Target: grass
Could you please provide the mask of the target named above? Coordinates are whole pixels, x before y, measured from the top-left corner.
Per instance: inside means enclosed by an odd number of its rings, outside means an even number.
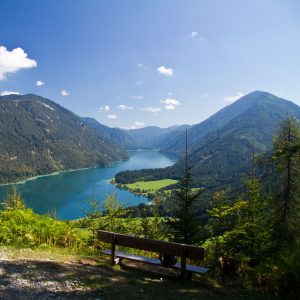
[[[156,192],[161,189],[166,187],[177,183],[177,180],[169,179],[162,179],[164,180],[148,181],[140,181],[130,184],[124,184],[120,186],[123,188],[125,188],[131,191],[138,191],[138,190],[143,193],[151,193]]]

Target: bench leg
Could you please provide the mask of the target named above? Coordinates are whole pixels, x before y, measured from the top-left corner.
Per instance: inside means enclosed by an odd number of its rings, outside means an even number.
[[[111,242],[111,265],[115,265],[115,235],[112,235]]]
[[[181,257],[181,273],[180,277],[184,279],[186,278],[186,259],[185,257]]]

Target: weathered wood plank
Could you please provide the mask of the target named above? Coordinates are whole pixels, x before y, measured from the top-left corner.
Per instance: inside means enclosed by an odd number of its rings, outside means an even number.
[[[129,254],[124,252],[118,251],[115,252],[115,257],[123,259],[126,259],[140,262],[159,266],[163,266],[160,260],[156,258],[150,258],[138,255]],[[209,270],[208,268],[200,267],[187,264],[186,265],[186,271],[189,272],[195,273],[206,274]],[[174,269],[181,270],[182,266],[181,263],[176,263],[176,265],[169,267]],[[112,251],[110,249],[102,251],[102,253],[107,255],[111,255]]]
[[[204,274],[205,274],[210,270],[207,268],[197,266],[193,266],[193,265],[186,264],[186,271],[189,272]],[[173,267],[179,270],[181,269],[181,265],[182,264],[178,263]]]
[[[162,266],[161,262],[159,259],[155,258],[150,258],[138,255],[129,254],[124,252],[119,251],[115,251],[115,256],[119,258],[131,260],[145,263],[149,264]],[[110,249],[102,252],[104,254],[111,255],[111,251]]]
[[[157,240],[138,237],[123,234],[108,232],[109,231],[98,230],[98,239],[103,242],[111,243],[113,235],[114,237],[115,245],[154,252],[161,253],[183,257],[194,259],[204,259],[204,249],[200,247],[193,246],[182,244],[170,242],[161,241]]]

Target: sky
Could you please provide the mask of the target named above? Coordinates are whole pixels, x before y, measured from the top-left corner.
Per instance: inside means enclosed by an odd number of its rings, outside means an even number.
[[[136,128],[153,125],[164,127],[182,124],[196,124],[242,96],[255,90],[265,91],[300,104],[300,0],[295,0],[142,0],[0,0],[0,95],[15,93],[25,94],[34,93],[50,99],[82,116],[92,117],[109,127]]]

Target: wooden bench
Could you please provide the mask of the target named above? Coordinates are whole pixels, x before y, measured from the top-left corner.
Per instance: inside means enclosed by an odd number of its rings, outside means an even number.
[[[171,268],[181,271],[181,278],[191,278],[192,273],[197,273],[204,274],[208,272],[207,268],[190,265],[186,263],[186,259],[192,259],[203,260],[204,256],[204,248],[182,244],[151,239],[116,233],[100,230],[98,230],[98,237],[99,241],[111,244],[111,249],[101,252],[111,256],[111,264],[121,263],[121,259],[126,259],[158,266]],[[181,263],[177,263],[172,266],[164,266],[158,258],[151,258],[138,255],[129,254],[124,252],[116,251],[116,246],[120,246],[142,250],[168,255],[176,256],[181,258]]]

